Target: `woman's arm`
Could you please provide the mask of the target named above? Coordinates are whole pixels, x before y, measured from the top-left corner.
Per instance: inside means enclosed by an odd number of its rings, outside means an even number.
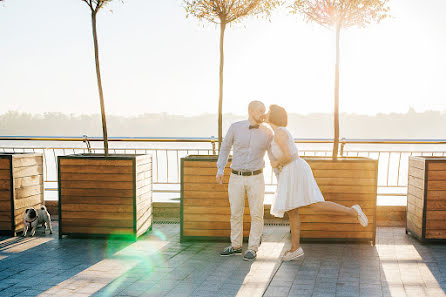
[[[284,131],[280,129],[276,129],[275,137],[275,141],[279,146],[279,147],[282,152],[283,153],[281,158],[275,161],[271,162],[271,166],[274,168],[276,167],[280,167],[284,166],[288,164],[292,161],[292,157],[289,149],[288,142],[289,137],[287,133]]]

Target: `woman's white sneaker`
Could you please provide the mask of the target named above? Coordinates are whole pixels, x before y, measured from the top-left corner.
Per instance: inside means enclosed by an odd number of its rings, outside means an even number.
[[[350,208],[352,208],[356,211],[358,215],[357,216],[359,223],[364,227],[366,227],[368,224],[368,219],[364,212],[362,210],[360,206],[358,205],[354,205]]]
[[[304,256],[304,252],[302,248],[300,247],[293,252],[286,252],[282,258],[282,261],[289,261],[297,259],[303,256]]]

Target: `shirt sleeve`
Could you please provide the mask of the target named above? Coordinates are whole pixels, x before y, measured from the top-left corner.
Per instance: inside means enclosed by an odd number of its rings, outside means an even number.
[[[271,133],[269,136],[267,150],[269,160],[276,160],[276,158],[274,156],[272,152],[272,141],[274,137],[275,136]]]
[[[234,129],[233,125],[231,125],[223,141],[220,149],[219,156],[217,162],[217,169],[218,167],[217,175],[225,174],[224,173],[224,169],[226,165],[229,155],[232,146],[234,141]]]

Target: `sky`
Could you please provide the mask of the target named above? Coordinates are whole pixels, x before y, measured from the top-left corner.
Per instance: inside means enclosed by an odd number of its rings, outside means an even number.
[[[116,0],[98,15],[99,50],[106,109],[107,114],[130,116],[147,113],[165,113],[187,115],[218,112],[219,28],[191,17],[187,18],[181,0]],[[56,112],[75,114],[91,114],[100,112],[95,70],[90,13],[86,4],[80,0],[5,0],[0,6],[0,114],[10,110],[35,113]],[[411,107],[419,112],[430,110],[446,111],[446,0],[389,0],[392,18],[365,28],[343,30],[341,36],[340,112],[374,115],[378,113],[406,113]],[[270,22],[260,18],[249,18],[228,28],[225,37],[224,95],[223,113],[244,114],[250,100],[256,100],[283,105],[289,112],[303,114],[333,111],[334,66],[335,60],[335,33],[316,24],[306,23],[300,15],[290,15],[285,7],[274,13]]]

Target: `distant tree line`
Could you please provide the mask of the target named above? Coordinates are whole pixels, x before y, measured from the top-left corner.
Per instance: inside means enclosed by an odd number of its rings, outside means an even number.
[[[379,114],[372,116],[343,113],[340,122],[342,130],[340,137],[351,138],[438,138],[446,139],[446,112],[430,111],[418,113],[411,110],[406,113]],[[109,115],[109,127],[110,136],[136,136],[159,137],[216,137],[217,125],[214,114],[206,114],[194,116],[185,116],[160,113],[156,114],[144,114],[130,117]],[[41,114],[22,113],[11,111],[0,115],[0,135],[13,135],[68,136],[81,136],[85,134],[92,136],[102,136],[101,114],[87,115],[74,115],[52,112]],[[302,138],[324,138],[333,137],[333,130],[328,128],[333,124],[333,114],[323,113],[315,113],[306,115],[289,114],[289,127],[295,137]],[[232,122],[243,119],[241,115],[225,114],[223,124],[224,133]]]

